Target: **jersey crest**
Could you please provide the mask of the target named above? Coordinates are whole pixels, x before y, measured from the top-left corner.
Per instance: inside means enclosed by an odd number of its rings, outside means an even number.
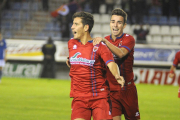
[[[93,48],[93,52],[96,52],[97,51],[99,47],[95,46]]]
[[[79,64],[83,65],[92,66],[94,65],[95,60],[91,60],[81,57],[77,57],[82,54],[79,52],[78,52],[76,53],[71,57],[70,58],[70,64]]]

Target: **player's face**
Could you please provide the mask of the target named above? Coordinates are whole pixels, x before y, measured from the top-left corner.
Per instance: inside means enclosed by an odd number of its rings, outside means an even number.
[[[82,23],[82,19],[79,17],[75,17],[77,18],[74,18],[72,27],[71,27],[73,35],[74,35],[74,39],[81,39],[83,36],[85,31],[84,30],[83,24]]]
[[[124,27],[125,29],[126,24],[124,24],[124,18],[121,16],[116,15],[112,15],[110,23],[111,33],[113,37],[120,37],[122,34],[123,32]]]

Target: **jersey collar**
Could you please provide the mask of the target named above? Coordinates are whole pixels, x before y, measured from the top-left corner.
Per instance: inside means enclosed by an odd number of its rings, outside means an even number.
[[[116,37],[116,39],[119,39],[123,37],[124,33],[119,37]],[[112,35],[110,35],[110,39],[112,40]]]

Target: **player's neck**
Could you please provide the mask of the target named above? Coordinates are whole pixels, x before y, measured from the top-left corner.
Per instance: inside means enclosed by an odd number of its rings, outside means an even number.
[[[92,36],[91,38],[90,34],[87,34],[83,36],[80,40],[83,45],[85,45],[88,41],[92,40]]]

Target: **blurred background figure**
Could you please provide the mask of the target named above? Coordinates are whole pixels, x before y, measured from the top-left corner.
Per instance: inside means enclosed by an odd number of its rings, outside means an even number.
[[[133,31],[136,36],[136,42],[139,43],[143,43],[143,44],[147,43],[146,39],[146,35],[147,36],[149,32],[149,27],[148,29],[144,29],[142,24],[141,23],[140,28],[135,27],[134,31]]]
[[[106,14],[112,13],[111,12],[113,9],[115,4],[115,0],[105,0],[106,6]]]
[[[42,50],[42,51],[44,55],[43,66],[42,77],[45,78],[55,78],[55,58],[56,46],[53,42],[52,38],[50,37],[49,37],[46,44],[43,45]]]
[[[1,84],[2,70],[5,65],[6,59],[7,50],[5,49],[7,48],[5,39],[3,39],[1,32],[0,35],[0,82]]]
[[[178,51],[175,56],[173,63],[173,64],[170,69],[169,76],[170,78],[174,78],[175,76],[176,67],[177,67],[179,63],[180,65],[180,51]],[[179,83],[178,82],[179,85],[178,96],[180,99],[180,81],[178,81]]]
[[[42,7],[44,11],[48,11],[49,9],[49,0],[42,0]]]

